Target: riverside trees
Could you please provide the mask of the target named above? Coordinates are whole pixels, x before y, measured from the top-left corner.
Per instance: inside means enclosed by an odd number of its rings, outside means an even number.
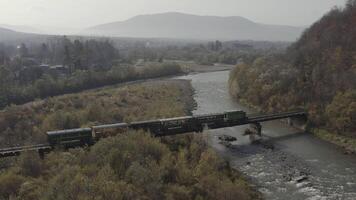
[[[312,123],[316,126],[328,127],[332,131],[345,134],[350,133],[354,135],[356,128],[354,125],[356,96],[354,95],[356,88],[356,29],[356,0],[350,0],[344,8],[335,8],[314,24],[304,33],[298,41],[290,46],[286,53],[261,57],[251,62],[237,66],[230,76],[230,90],[233,95],[239,98],[244,99],[251,104],[259,106],[263,110],[269,111],[286,110],[301,106],[309,110],[309,115]]]

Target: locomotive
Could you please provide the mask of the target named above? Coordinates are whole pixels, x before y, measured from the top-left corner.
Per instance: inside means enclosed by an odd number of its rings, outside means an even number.
[[[202,132],[204,128],[209,128],[214,129],[246,123],[247,119],[246,112],[238,110],[236,111],[232,111],[221,113],[201,115],[180,117],[165,119],[126,123],[110,124],[108,125],[94,126],[90,128],[84,128],[56,131],[51,131],[47,132],[47,136],[48,142],[52,147],[61,146],[65,148],[70,148],[88,145],[92,145],[101,138],[117,134],[117,130],[125,130],[129,129],[150,131],[149,132],[157,137],[186,133],[191,132]],[[109,130],[113,133],[111,135]]]

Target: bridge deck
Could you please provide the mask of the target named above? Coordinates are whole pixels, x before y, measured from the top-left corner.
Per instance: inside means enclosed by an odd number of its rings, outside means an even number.
[[[18,155],[23,152],[34,151],[41,151],[46,152],[44,151],[49,151],[53,148],[48,144],[41,144],[37,145],[25,146],[18,147],[14,147],[2,149],[0,149],[0,158],[3,157],[17,156]]]
[[[248,116],[248,123],[253,123],[269,121],[280,119],[293,117],[304,116],[306,115],[306,112],[302,111],[298,111],[294,112],[287,112],[274,114],[270,114],[254,116],[255,115]]]
[[[172,127],[167,128],[168,133],[162,133],[155,135],[158,137],[164,137],[162,136],[181,134],[189,132],[197,131],[197,129],[191,128],[185,128],[190,126],[187,119],[193,119],[192,115],[187,117],[182,117],[149,121],[141,122],[135,122],[130,124],[124,123],[95,126],[91,128],[84,129],[94,131],[98,129],[101,130],[113,128],[123,128],[142,129],[151,130],[149,126],[150,126],[152,122],[167,122],[171,121],[178,122],[177,124],[173,123],[174,129],[172,132]],[[209,122],[200,124],[201,126],[204,124],[208,125],[209,128],[214,129],[222,128],[232,126],[237,126],[242,125],[262,122],[280,119],[293,117],[297,117],[306,116],[306,112],[302,111],[295,111],[293,112],[286,112],[282,113],[272,114],[247,115],[244,119],[236,121],[232,123],[218,123],[214,124],[211,120],[215,118],[209,118]],[[15,147],[0,149],[0,158],[3,157],[17,156],[23,152],[28,151],[38,151],[39,153],[48,152],[54,148],[48,144],[40,144],[38,145],[25,146],[19,147]],[[71,130],[63,130],[66,132],[74,132],[82,129],[73,129]],[[209,117],[209,115],[203,115],[199,116],[194,116],[198,118],[202,116]],[[215,116],[218,114],[213,114],[210,116]],[[64,131],[56,131],[55,133]]]

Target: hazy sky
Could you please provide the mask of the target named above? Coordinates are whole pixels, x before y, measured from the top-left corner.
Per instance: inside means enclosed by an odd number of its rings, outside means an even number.
[[[82,28],[103,23],[125,20],[135,15],[175,11],[193,14],[206,15],[231,16],[242,16],[257,22],[272,24],[293,25],[300,26],[309,25],[319,18],[326,12],[335,5],[340,6],[344,5],[345,0],[0,0],[0,24],[27,25],[37,25],[59,27],[71,27]]]

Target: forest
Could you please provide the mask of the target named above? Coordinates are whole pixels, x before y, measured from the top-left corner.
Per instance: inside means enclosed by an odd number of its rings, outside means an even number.
[[[250,62],[246,62],[237,66],[231,73],[229,83],[231,94],[239,100],[265,111],[275,111],[290,110],[296,108],[304,108],[308,110],[310,121],[309,126],[317,129],[322,128],[330,132],[352,138],[356,137],[356,23],[356,0],[349,0],[344,8],[335,7],[318,21],[305,31],[299,40],[291,45],[284,53],[265,55],[257,58]]]
[[[43,43],[29,47],[22,43],[14,53],[10,47],[0,45],[0,51],[2,56],[0,62],[0,108],[13,104],[22,104],[33,100],[37,98],[44,98],[62,94],[78,92],[83,90],[135,80],[178,74],[182,73],[180,66],[173,63],[158,63],[154,65],[148,65],[137,68],[132,65],[120,65],[116,59],[119,59],[118,50],[107,40],[102,41],[96,40],[87,40],[84,42],[77,40],[72,41],[65,37],[52,41],[47,44]]]
[[[19,43],[13,41],[0,43],[0,109],[13,104],[20,105],[35,100],[63,94],[78,92],[88,89],[130,81],[164,76],[175,75],[183,73],[178,61],[192,61],[198,64],[211,65],[215,63],[234,64],[244,61],[250,61],[267,52],[276,52],[283,51],[288,43],[240,41],[222,42],[218,41],[208,42],[191,42],[148,40],[133,40],[77,37],[71,36],[59,36],[43,37],[38,36],[36,40]]]
[[[26,153],[17,158],[0,159],[0,199],[23,199],[32,200],[43,199],[99,199],[195,199],[260,199],[259,193],[252,189],[237,171],[233,170],[227,162],[220,158],[206,143],[203,135],[189,134],[182,136],[175,136],[159,139],[141,131],[128,131],[109,138],[103,139],[90,148],[72,150],[65,152],[57,151],[46,155],[46,159],[41,160],[37,153]],[[32,143],[44,140],[44,131],[123,121],[144,120],[157,118],[181,116],[189,114],[193,100],[188,81],[176,80],[169,81],[155,81],[138,84],[132,84],[120,87],[110,87],[36,101],[30,104],[18,106],[12,106],[0,113],[1,132],[5,132],[1,139],[2,145],[20,140]]]

